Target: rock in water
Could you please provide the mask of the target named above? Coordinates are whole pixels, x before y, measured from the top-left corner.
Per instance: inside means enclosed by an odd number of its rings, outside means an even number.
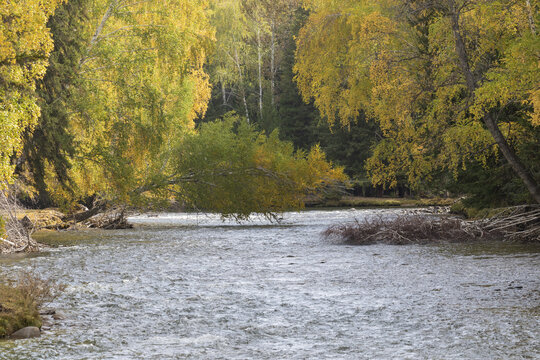
[[[11,337],[13,339],[25,339],[38,337],[40,336],[40,332],[39,328],[35,327],[26,327],[24,328],[19,330],[12,334]]]

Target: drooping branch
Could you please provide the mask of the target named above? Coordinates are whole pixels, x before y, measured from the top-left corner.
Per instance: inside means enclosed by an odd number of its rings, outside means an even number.
[[[516,173],[521,179],[536,202],[540,204],[540,187],[532,175],[519,158],[515,152],[510,146],[501,131],[496,121],[492,115],[488,110],[483,117],[483,121],[491,135],[492,135],[503,155]],[[466,50],[465,42],[462,35],[460,25],[459,10],[454,8],[451,14],[451,21],[457,55],[461,72],[466,79],[467,89],[471,98],[473,98],[478,85],[469,65],[469,57]]]

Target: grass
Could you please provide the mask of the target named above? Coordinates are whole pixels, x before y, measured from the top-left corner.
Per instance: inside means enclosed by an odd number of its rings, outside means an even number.
[[[19,274],[17,281],[8,281],[0,282],[0,338],[5,337],[22,328],[30,326],[41,327],[42,324],[39,312],[39,308],[54,298],[64,287],[48,280],[44,280],[31,273],[26,272]]]

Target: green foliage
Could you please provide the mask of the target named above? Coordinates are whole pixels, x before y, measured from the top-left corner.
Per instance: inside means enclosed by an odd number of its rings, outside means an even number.
[[[50,183],[58,183],[60,187],[68,188],[69,177],[68,171],[71,166],[70,159],[74,154],[73,136],[70,132],[70,112],[73,112],[72,96],[76,88],[80,86],[79,67],[81,59],[86,48],[87,39],[83,32],[87,19],[87,10],[89,2],[85,0],[71,0],[57,8],[54,15],[50,17],[47,26],[51,32],[54,43],[54,47],[49,59],[49,65],[43,79],[38,82],[37,89],[38,104],[41,109],[41,115],[38,123],[33,132],[26,132],[23,154],[24,164],[19,167],[19,173],[24,174],[27,170],[30,174],[28,181],[37,189],[39,197],[38,201],[40,206],[44,207],[52,205],[48,189]]]
[[[269,216],[273,213],[303,207],[303,201],[306,195],[346,179],[341,168],[333,168],[318,147],[314,147],[309,153],[294,152],[293,144],[279,140],[277,131],[267,136],[234,115],[229,115],[222,121],[202,124],[198,132],[186,137],[175,155],[175,174],[171,179],[174,184],[178,199],[198,209],[218,212],[226,216],[246,218],[252,213],[259,213]]]

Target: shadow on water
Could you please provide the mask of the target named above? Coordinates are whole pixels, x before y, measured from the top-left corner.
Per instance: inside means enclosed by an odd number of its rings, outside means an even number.
[[[472,256],[476,257],[483,256],[493,257],[493,256],[534,257],[540,257],[540,243],[518,243],[498,241],[476,241],[469,243],[447,244],[441,247],[441,250],[451,256],[457,255],[464,256]]]

